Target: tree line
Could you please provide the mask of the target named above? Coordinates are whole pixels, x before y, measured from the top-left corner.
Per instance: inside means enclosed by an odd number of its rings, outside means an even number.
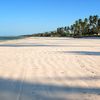
[[[57,28],[57,30],[56,31],[41,33],[31,35],[33,36],[48,37],[76,37],[91,36],[100,36],[100,19],[98,15],[93,15],[95,16],[90,15],[92,16],[89,16],[89,18],[84,18],[83,20],[81,19],[75,20],[77,21],[73,22],[75,23],[70,26],[61,27]]]

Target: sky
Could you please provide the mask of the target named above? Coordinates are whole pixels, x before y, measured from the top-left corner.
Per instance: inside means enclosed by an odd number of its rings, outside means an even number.
[[[76,20],[81,18],[82,19],[86,18],[84,17],[88,17],[91,15],[96,15],[100,16],[100,0],[0,0],[0,36],[18,35],[29,34],[45,32],[50,31],[54,31],[58,27],[68,26],[74,23],[75,21]]]

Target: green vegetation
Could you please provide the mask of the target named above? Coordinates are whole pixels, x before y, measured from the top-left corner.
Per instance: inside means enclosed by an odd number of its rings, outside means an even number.
[[[82,19],[76,20],[74,24],[70,26],[68,26],[57,28],[57,30],[56,31],[41,33],[30,35],[32,36],[47,37],[76,37],[91,36],[100,36],[100,17],[99,19],[98,15],[93,15],[95,16],[89,16],[89,18],[85,18],[83,21]]]

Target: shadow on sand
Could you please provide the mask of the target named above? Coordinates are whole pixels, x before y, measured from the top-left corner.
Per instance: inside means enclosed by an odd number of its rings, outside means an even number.
[[[72,54],[77,55],[89,55],[100,56],[100,52],[94,51],[57,51],[60,53]]]
[[[86,82],[87,81],[96,81],[100,80],[100,76],[94,76],[82,77],[71,77],[65,76],[67,77],[59,77],[61,78],[57,77],[53,77],[57,80],[65,80],[69,81],[82,80]],[[63,71],[62,73],[64,73]],[[46,79],[48,79],[47,77]]]
[[[43,44],[29,43],[21,43],[17,44],[0,44],[0,47],[83,47],[81,48],[88,47],[97,47],[99,46],[90,45],[86,45],[72,44],[65,44],[67,45],[63,44]]]
[[[76,96],[78,98],[76,99],[75,98],[75,96],[74,99],[70,99],[73,97],[70,95],[75,95],[73,96],[80,94],[83,94],[98,95],[99,97],[100,93],[100,88],[92,87],[81,87],[73,86],[75,87],[71,86],[73,87],[67,86],[62,86],[50,84],[44,84],[40,83],[36,82],[38,83],[23,82],[19,80],[15,80],[0,78],[0,100],[75,100],[81,100],[79,99],[84,100],[81,98],[79,98]],[[21,93],[23,94],[18,94]]]

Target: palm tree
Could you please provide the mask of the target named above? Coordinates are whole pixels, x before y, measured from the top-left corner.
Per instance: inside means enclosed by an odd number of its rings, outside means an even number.
[[[70,28],[71,27],[67,26],[65,27],[64,28],[64,35],[66,36],[70,35]]]
[[[98,34],[98,15],[94,15],[96,16],[93,16],[93,24],[94,34]]]
[[[84,22],[81,23],[82,31],[82,35],[86,34],[85,33],[85,31],[86,23]]]
[[[100,17],[98,20],[98,26],[100,26]]]
[[[80,37],[80,27],[78,19],[77,21],[76,19],[75,24],[73,24],[74,37]]]
[[[71,35],[75,34],[74,33],[74,25],[71,25],[70,27]]]
[[[94,16],[90,16],[89,18],[90,30],[90,34],[93,35],[94,34],[93,30],[94,32],[94,24],[95,26],[94,21]]]
[[[57,28],[57,36],[65,36],[66,34],[65,33],[65,29],[67,28],[61,27],[59,28]]]
[[[88,22],[88,19],[86,17],[84,20],[85,25],[87,26]]]
[[[67,26],[65,28],[64,26],[64,31],[66,31],[67,33],[67,31],[71,29],[69,28],[71,27]]]
[[[98,33],[99,35],[100,31],[100,19],[99,17],[97,25]]]
[[[90,24],[87,24],[85,28],[85,32],[84,35],[90,35]]]
[[[75,21],[74,28],[75,28],[74,32],[75,31],[74,33],[77,34],[78,32],[78,25],[79,25],[78,21]]]
[[[93,23],[93,16],[89,16],[89,22],[91,26]]]
[[[96,16],[93,16],[93,22],[96,26],[98,22],[98,15],[94,15]]]
[[[86,35],[88,33],[89,27],[88,19],[86,17],[84,20],[84,33],[82,34]]]
[[[80,19],[78,21],[80,25],[82,23],[82,19]]]
[[[83,28],[82,23],[83,23],[82,19],[79,19],[80,31],[80,35],[82,35]]]

